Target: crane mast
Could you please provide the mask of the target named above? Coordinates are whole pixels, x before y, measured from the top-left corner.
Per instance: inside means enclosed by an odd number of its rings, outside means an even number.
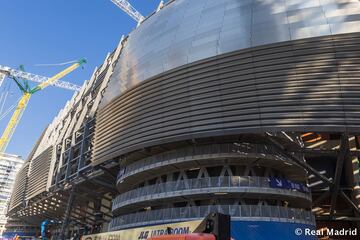
[[[70,73],[80,66],[86,62],[83,58],[76,63],[67,68],[54,76],[41,83],[34,88],[30,89],[27,85],[23,86],[15,77],[13,78],[23,93],[23,95],[19,101],[15,110],[1,137],[0,140],[0,153],[4,153],[19,122],[27,106],[31,96],[35,93],[45,88],[50,85],[55,83],[61,78]]]
[[[30,93],[23,93],[23,95],[19,101],[17,106],[5,130],[4,131],[0,140],[0,153],[5,153],[5,151],[10,140],[12,136],[15,131],[16,127],[17,126],[30,99],[31,95]]]
[[[145,19],[130,3],[126,0],[111,0],[111,1],[125,12],[131,17],[139,24]]]
[[[35,82],[40,83],[46,82],[50,78],[42,76],[18,70],[13,69],[9,67],[0,65],[0,86],[6,76],[24,79]],[[79,91],[81,87],[77,85],[67,82],[61,81],[57,81],[52,83],[54,86],[65,89],[75,91]]]

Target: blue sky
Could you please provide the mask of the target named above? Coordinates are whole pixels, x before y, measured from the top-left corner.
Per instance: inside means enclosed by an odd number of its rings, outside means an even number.
[[[15,68],[22,64],[25,66],[26,71],[50,77],[65,67],[37,67],[33,65],[44,63],[59,63],[84,57],[89,61],[84,69],[78,69],[62,80],[71,82],[81,85],[83,81],[90,78],[94,68],[102,63],[107,53],[112,51],[117,45],[121,36],[128,34],[137,24],[109,0],[1,0],[0,9],[0,20],[1,24],[0,35],[0,65],[10,66]],[[43,91],[33,95],[17,129],[7,149],[8,153],[17,154],[26,158],[41,133],[74,93],[58,88],[50,87]],[[155,10],[161,0],[130,0],[131,4],[143,14],[147,15]],[[5,107],[14,104],[20,95],[19,89],[7,79],[0,89],[0,94],[10,89]],[[1,134],[9,118],[0,120],[0,126]]]

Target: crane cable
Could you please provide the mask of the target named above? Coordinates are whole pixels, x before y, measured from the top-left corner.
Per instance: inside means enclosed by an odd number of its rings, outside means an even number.
[[[0,114],[3,112],[4,106],[5,105],[8,94],[8,91],[6,91],[3,102],[2,103],[0,102],[1,103]]]
[[[1,86],[4,86],[4,90],[2,92],[1,90],[0,102],[0,106],[2,101],[3,100],[4,94],[6,91],[5,87],[6,88],[7,87],[3,85]],[[3,83],[4,83],[4,82],[3,81]],[[6,81],[6,83],[7,83],[7,82]],[[0,113],[1,113],[1,112],[0,111]]]
[[[1,92],[0,100],[0,104],[1,104],[4,94],[4,92]],[[0,113],[1,115],[1,110]]]
[[[19,98],[16,102],[16,103],[9,107],[0,117],[0,121],[6,117],[17,105],[21,98],[20,96]]]
[[[52,66],[61,66],[70,64],[78,62],[78,60],[71,60],[73,61],[62,62],[64,63],[59,63],[43,64],[38,64],[32,65],[37,67]]]
[[[4,87],[4,91],[2,91],[0,98],[0,121],[6,117],[17,105],[20,100],[21,97],[17,100],[15,104],[11,105],[5,112],[3,112],[6,101],[11,87],[12,81],[11,82],[6,84],[8,85]],[[35,66],[39,67],[54,66],[61,66],[70,64],[78,62],[78,60],[71,60],[73,61],[69,61],[61,63],[42,64],[36,64],[32,66]]]
[[[7,81],[7,85],[5,85],[4,90],[1,95],[0,102],[1,107],[0,108],[0,114],[2,113],[6,102],[7,98],[9,94],[10,89],[12,84],[12,81],[8,82]]]

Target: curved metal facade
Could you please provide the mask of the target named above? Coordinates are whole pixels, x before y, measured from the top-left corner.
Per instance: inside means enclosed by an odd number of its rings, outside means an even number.
[[[298,186],[306,186],[307,174],[302,165],[269,143],[263,133],[270,132],[282,144],[279,132],[292,139],[292,144],[302,145],[301,133],[305,131],[360,134],[360,68],[360,1],[350,0],[174,0],[148,18],[126,38],[84,85],[80,93],[75,95],[47,130],[17,179],[17,187],[10,204],[10,213],[28,221],[42,221],[50,215],[56,219],[88,219],[87,226],[99,224],[94,214],[105,208],[103,222],[110,222],[110,231],[150,224],[202,218],[211,211],[230,213],[234,218],[245,220],[276,221],[299,224],[314,224],[314,219],[311,210],[311,193],[295,189],[277,189],[271,186],[270,179],[282,179]],[[87,194],[77,200],[73,211],[65,214],[65,201],[72,183],[78,186],[77,191]],[[39,202],[45,206],[52,198],[57,206],[45,212],[37,207]],[[117,194],[113,180],[120,166],[120,170],[116,182],[118,197],[111,199]]]
[[[95,134],[93,162],[97,164],[137,149],[164,143],[195,138],[245,133],[262,133],[268,131],[318,131],[359,132],[360,112],[360,86],[358,66],[359,51],[353,51],[360,46],[360,34],[349,34],[320,37],[279,43],[241,50],[189,64],[156,76],[129,90],[115,99],[98,113]]]
[[[96,117],[93,156],[93,167],[117,158],[121,167],[116,185],[120,193],[113,201],[113,219],[110,225],[110,230],[146,225],[150,219],[168,222],[202,217],[211,206],[242,220],[274,221],[268,219],[268,213],[256,210],[248,216],[247,211],[236,213],[237,209],[281,209],[305,212],[299,220],[312,225],[311,196],[307,193],[290,190],[274,190],[269,181],[273,178],[282,178],[288,181],[299,181],[294,185],[305,186],[306,180],[303,169],[295,164],[288,158],[273,152],[262,136],[265,132],[294,132],[298,133],[311,131],[360,133],[360,87],[358,67],[360,40],[360,3],[356,1],[339,1],[251,0],[245,1],[177,0],[169,3],[165,8],[151,16],[128,36],[124,49],[118,60]],[[214,153],[208,144],[235,144],[231,137],[238,137],[240,145],[245,144],[247,148],[240,151],[231,150],[235,157],[220,151]],[[182,149],[180,142],[195,145],[193,150]],[[259,144],[266,150],[264,154],[259,147],[254,153],[251,144]],[[195,154],[198,147],[206,148],[200,157]],[[285,222],[292,221],[286,213]],[[255,154],[264,155],[254,159]]]
[[[127,44],[120,58],[103,100],[103,106],[116,96],[139,83],[156,75],[199,60],[238,50],[274,43],[313,37],[333,35],[360,31],[360,2],[356,0],[226,0],[176,0],[167,5],[164,9],[151,16],[138,28],[129,34]]]

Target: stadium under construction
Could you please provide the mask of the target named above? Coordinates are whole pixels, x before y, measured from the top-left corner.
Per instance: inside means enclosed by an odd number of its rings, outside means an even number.
[[[45,130],[17,175],[8,213],[7,236],[39,234],[41,224],[48,220],[48,230],[52,236],[61,239],[84,235],[134,229],[201,219],[213,211],[231,215],[231,234],[233,239],[317,239],[316,236],[296,236],[296,229],[357,228],[360,222],[360,185],[359,170],[360,144],[360,2],[355,0],[174,0],[168,2],[142,21],[129,35],[121,39],[120,43]]]

